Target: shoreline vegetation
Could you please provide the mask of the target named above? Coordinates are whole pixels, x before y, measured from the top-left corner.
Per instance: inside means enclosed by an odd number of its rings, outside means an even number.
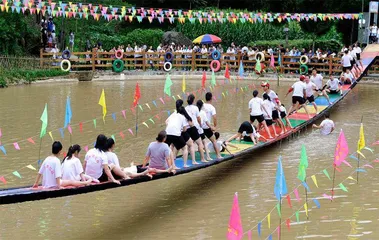
[[[0,88],[4,88],[9,86],[7,85],[27,84],[31,84],[31,83],[44,78],[50,78],[59,76],[60,77],[64,76],[69,75],[69,73],[61,71],[62,70],[52,69],[37,69],[33,70],[13,69],[0,69]]]

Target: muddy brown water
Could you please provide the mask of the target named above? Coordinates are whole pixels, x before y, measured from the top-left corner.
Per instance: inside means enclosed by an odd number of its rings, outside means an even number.
[[[213,239],[225,239],[233,195],[238,191],[243,226],[245,231],[252,229],[253,240],[258,238],[256,224],[262,220],[262,240],[273,231],[273,239],[278,239],[275,230],[279,223],[279,218],[275,208],[276,202],[273,192],[277,159],[281,154],[289,191],[298,188],[301,203],[291,194],[292,210],[284,198],[282,218],[283,222],[304,204],[304,189],[296,178],[300,154],[301,144],[306,144],[309,160],[308,176],[316,174],[319,189],[308,179],[311,190],[308,194],[309,200],[309,220],[305,215],[304,209],[300,209],[300,223],[292,215],[290,230],[283,223],[281,233],[283,239],[378,239],[378,206],[379,184],[378,163],[371,163],[375,168],[359,174],[359,185],[350,179],[345,180],[349,175],[356,179],[356,160],[348,159],[354,168],[342,167],[342,172],[337,172],[336,185],[344,180],[348,193],[337,189],[335,202],[319,199],[322,208],[317,209],[312,199],[330,192],[332,182],[319,172],[326,168],[332,176],[331,167],[335,145],[338,135],[337,131],[329,136],[321,136],[318,131],[309,128],[300,135],[268,148],[216,166],[172,178],[115,189],[68,197],[0,206],[0,239]],[[26,186],[33,183],[37,172],[24,167],[30,164],[36,167],[39,154],[39,132],[41,125],[40,117],[45,103],[48,103],[49,122],[48,131],[52,131],[53,138],[62,142],[66,151],[70,143],[77,143],[91,147],[98,133],[116,136],[116,151],[124,167],[133,161],[139,163],[143,160],[146,148],[161,128],[168,111],[174,108],[173,101],[167,101],[166,105],[162,105],[159,99],[163,94],[164,80],[144,81],[140,81],[143,111],[139,111],[138,122],[147,122],[149,129],[140,124],[137,137],[131,136],[127,129],[135,130],[135,116],[127,109],[125,120],[120,111],[129,108],[133,99],[135,81],[110,81],[33,84],[29,86],[18,86],[0,90],[0,127],[3,135],[0,140],[7,150],[7,155],[0,154],[0,176],[5,176],[8,185],[0,183],[2,187]],[[361,116],[363,116],[367,145],[379,139],[379,112],[377,107],[379,86],[360,85],[331,111],[331,118],[335,121],[337,129],[344,129],[352,153],[356,147]],[[220,129],[223,139],[233,133],[241,122],[248,118],[248,102],[251,97],[251,90],[233,94],[234,83],[219,88],[230,93],[215,103]],[[58,129],[63,126],[65,105],[67,95],[71,96],[73,131],[71,139],[66,129],[63,140]],[[116,113],[116,122],[108,115],[104,124],[101,119],[101,107],[97,104],[102,88],[105,88],[108,113]],[[41,155],[42,159],[49,155],[51,140],[48,134],[43,138]],[[200,88],[200,81],[187,81],[187,91]],[[176,94],[181,92],[181,81],[174,81],[172,92]],[[272,87],[283,97],[289,86]],[[369,162],[379,155],[364,150]],[[267,215],[271,210],[271,229],[268,228]],[[18,142],[21,150],[14,150],[13,142]],[[16,170],[22,175],[21,179],[11,174]],[[239,88],[252,82],[238,82]],[[97,126],[95,130],[92,119],[97,117]],[[36,145],[25,140],[32,136]],[[83,122],[83,132],[79,131],[79,122]],[[123,141],[119,134],[121,130],[126,136]],[[290,97],[283,101],[288,105]],[[151,101],[156,99],[157,107]],[[148,101],[151,111],[146,105]],[[85,153],[83,149],[81,160]]]

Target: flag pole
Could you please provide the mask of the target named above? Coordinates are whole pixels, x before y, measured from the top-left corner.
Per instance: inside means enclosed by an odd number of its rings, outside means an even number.
[[[306,187],[305,186],[305,190],[306,202],[307,207],[308,205],[308,192]],[[309,218],[309,211],[307,215],[307,221]],[[306,179],[304,181],[306,184]]]
[[[332,196],[331,201],[333,201],[334,193],[335,178],[335,174],[336,168],[335,164],[333,164],[333,170],[334,168],[333,173],[332,189],[331,192]]]
[[[42,138],[41,136],[40,141],[39,150],[38,161],[41,160],[41,152],[42,142]]]
[[[139,104],[138,102],[135,108],[136,108],[135,125],[136,137],[138,136],[138,114],[139,112],[138,107],[139,109]]]

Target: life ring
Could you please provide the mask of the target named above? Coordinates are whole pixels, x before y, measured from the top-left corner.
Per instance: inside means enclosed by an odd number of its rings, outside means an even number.
[[[123,55],[122,49],[121,51],[120,49],[115,52],[115,57],[118,59],[122,59]]]
[[[171,52],[167,52],[166,54],[165,52],[164,58],[165,62],[171,62],[173,60],[174,56]]]
[[[211,55],[212,59],[215,60],[219,60],[221,58],[221,54],[218,50],[214,50]]]
[[[300,66],[299,71],[300,69],[300,74],[304,74],[308,73],[308,66],[303,64],[301,65]],[[303,69],[305,70],[302,70]]]
[[[70,51],[67,49],[63,51],[62,54],[62,58],[65,59],[70,59],[71,55]]]
[[[211,70],[215,72],[218,72],[219,71],[221,66],[220,61],[216,60],[212,60],[214,61],[211,61],[210,66]]]
[[[65,59],[61,61],[60,66],[61,70],[65,72],[68,72],[71,68],[71,64],[69,60]],[[64,68],[64,64],[67,64],[67,68]]]
[[[303,65],[307,64],[309,59],[308,56],[304,55],[301,56],[299,61],[301,65]]]
[[[164,70],[167,72],[171,71],[172,67],[172,66],[171,62],[165,62],[163,66]]]
[[[260,62],[265,61],[265,57],[263,53],[262,52],[258,52],[257,54],[256,52],[255,58],[256,62],[258,59],[257,57],[259,54],[260,58],[259,60],[262,61]]]
[[[113,62],[112,66],[114,71],[117,72],[122,72],[124,69],[124,62],[122,60],[118,59],[117,59]]]

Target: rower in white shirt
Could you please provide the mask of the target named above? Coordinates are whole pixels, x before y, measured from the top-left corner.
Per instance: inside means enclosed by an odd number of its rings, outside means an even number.
[[[327,93],[326,94],[325,87],[327,86],[323,86],[323,77],[322,75],[318,73],[316,68],[314,68],[313,67],[312,72],[310,79],[316,86],[318,95],[320,96],[324,96],[330,104],[331,104],[330,100]]]
[[[306,77],[303,74],[301,77],[300,75],[299,81],[295,82],[288,91],[286,95],[286,96],[291,92],[293,91],[292,98],[292,105],[289,111],[289,115],[298,110],[300,106],[304,107],[304,109],[309,119],[310,117],[310,116],[305,106],[306,100],[305,101],[306,95],[306,86],[304,82]]]

